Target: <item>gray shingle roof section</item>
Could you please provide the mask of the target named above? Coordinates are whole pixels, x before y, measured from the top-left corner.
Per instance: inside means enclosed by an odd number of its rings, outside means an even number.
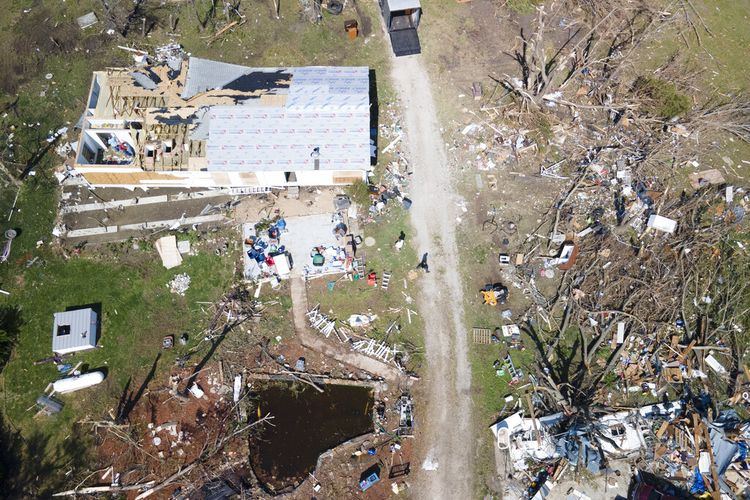
[[[220,89],[241,77],[253,73],[276,73],[281,70],[278,68],[254,68],[194,57],[190,57],[188,67],[185,86],[181,95],[182,99],[189,99],[201,93],[211,90]]]
[[[210,118],[210,107],[202,107],[194,115],[197,125],[190,133],[190,140],[207,140],[209,136]]]
[[[53,352],[63,354],[65,353],[94,348],[96,344],[98,334],[97,329],[97,314],[92,308],[81,309],[55,313],[52,332],[52,348]],[[69,333],[64,335],[59,335],[61,326],[69,326]]]

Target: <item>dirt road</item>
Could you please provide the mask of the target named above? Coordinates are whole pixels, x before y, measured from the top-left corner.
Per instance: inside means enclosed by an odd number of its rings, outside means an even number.
[[[401,101],[406,135],[405,147],[414,170],[410,185],[412,227],[416,233],[413,242],[419,255],[429,252],[430,272],[421,277],[420,311],[425,324],[425,339],[428,368],[423,389],[427,407],[421,407],[419,445],[423,452],[420,460],[419,477],[415,498],[446,499],[464,499],[472,497],[472,469],[474,436],[471,427],[471,376],[463,317],[463,292],[459,275],[455,228],[458,196],[455,191],[439,126],[428,74],[420,56],[394,58],[392,65],[392,79]]]

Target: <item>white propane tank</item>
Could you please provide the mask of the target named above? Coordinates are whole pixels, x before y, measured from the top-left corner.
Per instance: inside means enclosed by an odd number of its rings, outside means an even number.
[[[54,392],[63,394],[65,393],[72,392],[99,384],[103,381],[105,377],[103,372],[99,371],[95,371],[76,376],[68,377],[58,380],[53,383],[53,388]]]

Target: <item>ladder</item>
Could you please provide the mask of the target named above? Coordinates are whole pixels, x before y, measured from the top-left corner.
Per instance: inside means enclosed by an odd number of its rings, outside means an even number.
[[[508,371],[511,376],[511,384],[518,383],[523,376],[523,371],[515,368],[512,359],[509,353],[503,360]]]
[[[328,338],[335,329],[335,321],[331,321],[325,314],[320,313],[318,304],[315,307],[306,313],[311,326],[322,334],[327,338]]]
[[[389,271],[384,271],[382,277],[381,288],[385,291],[389,290],[388,289],[392,273]]]
[[[366,264],[365,256],[363,253],[361,256],[354,258],[352,262],[353,270],[357,273],[361,275],[364,273],[365,269],[365,262]]]

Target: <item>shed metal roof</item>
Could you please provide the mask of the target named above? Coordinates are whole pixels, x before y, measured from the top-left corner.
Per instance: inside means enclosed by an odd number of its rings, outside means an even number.
[[[97,317],[95,312],[90,308],[81,309],[54,313],[54,318],[52,334],[53,338],[52,347],[53,352],[70,352],[90,348],[96,346],[97,333]],[[58,329],[62,326],[69,326],[69,333],[60,336]]]
[[[387,0],[390,12],[406,10],[411,9],[421,9],[420,0]]]

